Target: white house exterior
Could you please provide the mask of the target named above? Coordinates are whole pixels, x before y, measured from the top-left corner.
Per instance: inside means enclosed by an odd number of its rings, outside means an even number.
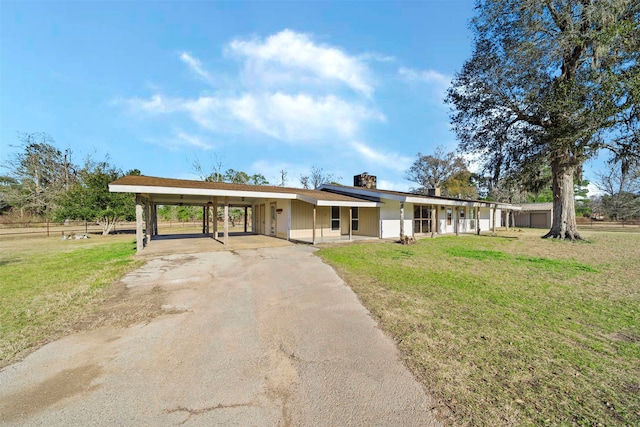
[[[228,209],[233,206],[252,210],[252,232],[284,239],[307,242],[312,244],[340,239],[351,239],[355,236],[385,239],[397,239],[403,235],[415,237],[493,231],[499,226],[502,210],[519,210],[518,206],[489,202],[420,195],[361,187],[324,184],[319,190],[184,180],[142,176],[127,176],[111,183],[109,187],[112,192],[136,193],[137,243],[139,251],[157,234],[157,205],[184,205],[203,206],[203,233],[217,239],[222,235],[222,242],[226,243],[229,237],[228,221]],[[217,230],[217,221],[212,221],[211,211],[217,212],[219,207],[225,210],[223,230]]]

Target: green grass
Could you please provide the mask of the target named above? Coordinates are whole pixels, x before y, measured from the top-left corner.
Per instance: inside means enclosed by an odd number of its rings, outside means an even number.
[[[640,234],[588,233],[589,243],[571,243],[539,239],[540,231],[514,232],[501,237],[463,236],[421,240],[416,246],[406,246],[390,243],[338,246],[322,249],[318,255],[335,266],[388,333],[395,338],[409,365],[417,377],[440,403],[439,416],[448,423],[459,425],[640,425]]]
[[[9,364],[33,348],[73,329],[75,324],[99,301],[105,288],[119,279],[124,274],[142,263],[134,259],[135,245],[128,236],[114,236],[75,241],[62,241],[42,238],[36,239],[10,240],[0,242],[2,249],[0,256],[0,367]]]

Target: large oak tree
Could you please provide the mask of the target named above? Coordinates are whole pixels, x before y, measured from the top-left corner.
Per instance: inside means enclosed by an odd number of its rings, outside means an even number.
[[[574,177],[579,177],[583,163],[602,149],[609,149],[617,158],[624,159],[640,156],[639,117],[637,101],[640,97],[640,83],[638,59],[640,48],[640,3],[635,0],[477,0],[477,15],[470,24],[475,35],[473,54],[453,81],[446,100],[452,105],[452,123],[464,151],[482,156],[486,170],[495,179],[519,175],[522,171],[551,166],[554,210],[552,228],[545,237],[579,239],[574,208]]]

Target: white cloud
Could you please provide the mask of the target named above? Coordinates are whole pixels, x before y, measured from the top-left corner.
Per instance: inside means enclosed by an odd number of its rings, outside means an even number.
[[[377,184],[377,188],[380,189],[385,190],[405,192],[409,192],[410,184],[406,181],[398,181],[382,180],[378,180]]]
[[[247,128],[291,143],[322,140],[330,137],[348,138],[356,134],[364,122],[370,120],[384,121],[385,117],[380,113],[358,104],[348,102],[332,95],[317,97],[304,94],[290,95],[279,92],[271,94],[256,94],[246,93],[237,97],[226,97],[204,96],[193,99],[167,98],[157,94],[147,100],[141,99],[131,99],[126,102],[132,109],[157,114],[182,111],[187,112],[198,125],[207,130],[239,131]]]
[[[172,99],[168,99],[157,93],[147,100],[138,98],[133,98],[122,101],[134,112],[143,112],[153,114],[164,114],[174,112],[180,109],[181,101]]]
[[[399,76],[406,81],[419,82],[425,83],[432,87],[432,88],[441,99],[445,96],[447,90],[451,84],[452,76],[447,75],[431,69],[425,70],[418,70],[402,67],[398,71]]]
[[[180,60],[184,62],[191,70],[193,72],[204,81],[209,84],[212,85],[214,81],[212,75],[204,69],[200,61],[186,52],[182,52],[180,56]]]
[[[303,33],[299,33],[286,29],[263,40],[259,39],[245,40],[233,40],[229,46],[229,51],[247,57],[250,65],[263,71],[265,67],[274,66],[279,68],[275,71],[291,78],[305,79],[305,74],[295,76],[291,73],[295,71],[310,74],[323,79],[339,81],[356,91],[370,97],[374,90],[370,80],[368,67],[358,58],[347,54],[337,47],[314,43],[310,36]]]
[[[355,141],[350,144],[359,154],[372,163],[381,165],[387,168],[403,172],[407,170],[412,162],[411,158],[394,153],[385,152],[381,151],[377,151],[365,144],[360,142]]]
[[[189,129],[183,122],[185,117],[196,125],[196,129],[204,134],[237,134],[253,132],[293,144],[322,141],[323,144],[343,144],[358,137],[365,126],[372,122],[386,122],[386,117],[376,109],[371,97],[374,89],[367,61],[389,61],[394,59],[371,53],[356,56],[346,53],[342,48],[314,41],[311,35],[285,29],[266,38],[233,39],[225,49],[240,60],[239,72],[230,74],[216,73],[216,80],[224,81],[224,90],[201,92],[195,95],[172,97],[158,90],[148,98],[133,97],[115,102],[127,106],[131,113],[140,113],[150,116],[167,116],[167,121],[177,115],[182,127]],[[186,51],[179,54],[179,59],[200,79],[210,85],[214,82],[213,76],[196,57]],[[185,137],[176,139],[184,145],[206,149],[206,141]]]
[[[213,148],[213,144],[209,143],[204,137],[188,133],[180,129],[174,129],[172,136],[160,138],[147,138],[146,141],[155,145],[161,146],[172,151],[176,151],[182,148],[194,148],[204,150],[209,150]]]
[[[178,130],[175,135],[175,138],[179,145],[184,145],[205,150],[213,148],[212,144],[205,141],[205,139],[200,136],[189,134],[181,130]]]

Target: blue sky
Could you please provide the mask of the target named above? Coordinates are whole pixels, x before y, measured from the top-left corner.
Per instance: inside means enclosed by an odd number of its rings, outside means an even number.
[[[352,185],[352,175],[365,171],[378,176],[379,187],[404,191],[412,187],[404,175],[418,152],[429,154],[440,144],[448,150],[456,149],[455,135],[449,130],[448,107],[442,101],[448,83],[470,55],[472,37],[467,25],[473,13],[473,1],[422,1],[400,2],[365,1],[247,2],[107,2],[14,2],[0,1],[0,157],[4,161],[13,150],[19,132],[48,132],[61,149],[71,147],[76,163],[88,155],[100,160],[108,154],[112,163],[124,170],[138,168],[146,175],[179,178],[196,178],[192,163],[197,158],[206,168],[220,162],[223,168],[263,174],[271,183],[279,183],[280,169],[288,171],[288,186],[299,186],[299,176],[314,166],[340,177],[343,184]]]

